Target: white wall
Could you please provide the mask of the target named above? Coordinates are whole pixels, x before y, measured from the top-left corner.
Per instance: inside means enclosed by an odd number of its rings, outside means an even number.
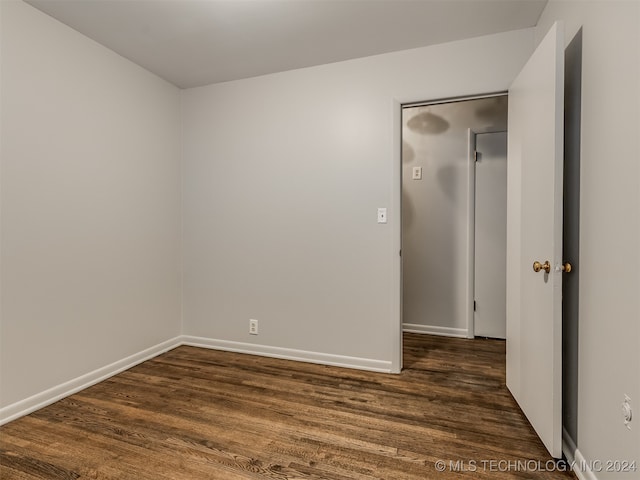
[[[30,397],[175,337],[180,334],[180,97],[178,89],[26,4],[3,0],[0,4],[2,14],[1,33],[1,131],[2,297],[0,406],[14,405]]]
[[[362,359],[374,360],[393,369],[399,367],[393,337],[399,338],[400,320],[397,288],[399,267],[400,107],[394,100],[404,102],[437,99],[505,90],[531,52],[533,41],[531,29],[203,87],[183,91],[184,165],[184,334],[237,343],[248,351],[255,345],[352,357],[344,363],[358,364]],[[376,224],[376,208],[390,207],[389,224]],[[248,319],[260,320],[260,335],[248,335]]]
[[[640,469],[640,309],[639,300],[640,294],[640,165],[638,154],[640,150],[640,3],[612,1],[577,2],[551,0],[543,13],[536,31],[536,38],[540,41],[554,20],[565,20],[567,44],[574,37],[579,28],[583,27],[582,113],[580,255],[580,285],[578,413],[577,448],[588,462],[615,460],[635,460]],[[636,417],[631,430],[624,428],[620,407],[625,393],[631,397]],[[638,473],[595,472],[598,479],[615,479],[638,478]]]

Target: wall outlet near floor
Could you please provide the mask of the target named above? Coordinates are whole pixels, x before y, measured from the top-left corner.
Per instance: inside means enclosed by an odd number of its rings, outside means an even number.
[[[631,431],[632,412],[631,403],[631,398],[625,394],[624,396],[624,400],[622,404],[622,413],[624,421],[624,425]]]
[[[258,335],[258,320],[254,319],[250,319],[249,322],[249,334],[254,335]]]

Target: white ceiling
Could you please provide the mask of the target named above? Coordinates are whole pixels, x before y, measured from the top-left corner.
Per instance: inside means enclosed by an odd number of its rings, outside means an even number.
[[[186,88],[378,54],[534,26],[548,0],[25,0],[30,4],[181,88]]]

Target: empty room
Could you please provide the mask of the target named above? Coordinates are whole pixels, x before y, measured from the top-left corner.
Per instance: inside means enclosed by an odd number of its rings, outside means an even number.
[[[0,479],[523,479],[636,480],[640,478],[640,103],[640,1],[631,0],[0,0]]]

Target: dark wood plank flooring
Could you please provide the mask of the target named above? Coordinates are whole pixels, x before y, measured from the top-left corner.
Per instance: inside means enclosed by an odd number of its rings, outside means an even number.
[[[495,340],[470,340],[405,334],[404,369],[401,375],[382,374],[182,346],[0,428],[0,479],[259,479],[385,479],[555,479],[576,478],[570,473],[558,471],[505,387],[504,342]]]

